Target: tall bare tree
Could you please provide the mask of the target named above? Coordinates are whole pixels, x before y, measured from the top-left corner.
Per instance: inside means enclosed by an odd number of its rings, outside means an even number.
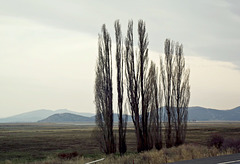
[[[149,138],[149,147],[152,148],[154,143],[156,148],[156,149],[160,150],[162,147],[162,125],[161,127],[162,119],[162,109],[161,105],[162,101],[162,92],[160,87],[158,83],[158,74],[156,66],[154,62],[152,60],[151,63],[148,74],[147,78],[146,89],[146,94],[145,99],[147,99],[149,103],[148,104],[148,114],[151,115],[147,118],[149,118],[148,130]]]
[[[157,81],[155,81],[155,86],[154,84],[155,88],[155,94],[154,98],[155,96],[156,112],[156,132],[155,147],[158,151],[159,150],[163,147],[162,142],[163,138],[162,137],[162,127],[163,119],[162,121],[163,117],[163,101],[164,101],[162,85],[161,77],[161,73],[160,73],[158,81],[158,84]],[[156,86],[155,87],[156,83],[158,85]]]
[[[133,41],[133,22],[131,21],[129,22],[128,27],[127,36],[125,42],[125,53],[126,81],[127,91],[129,106],[136,132],[137,142],[137,148],[138,152],[151,149],[151,137],[149,134],[149,115],[148,111],[149,107],[149,100],[146,96],[147,89],[146,85],[147,85],[148,57],[148,37],[146,31],[145,23],[141,19],[138,23],[138,39],[139,37],[138,46],[138,52],[134,54]]]
[[[146,89],[148,65],[148,44],[149,44],[148,40],[148,36],[146,32],[146,28],[145,24],[141,19],[138,23],[138,32],[139,40],[138,44],[139,48],[138,60],[139,58],[138,65],[138,69],[140,70],[139,74],[140,80],[139,78],[140,89],[141,103],[140,105],[142,113],[141,118],[142,118],[141,123],[142,123],[143,141],[143,147],[147,150],[151,149],[149,148],[151,139],[148,132],[148,111],[149,99],[145,98],[146,92],[147,92]]]
[[[165,113],[166,125],[165,123],[166,132],[165,130],[166,147],[170,147],[174,145],[177,146],[183,144],[185,140],[187,124],[188,112],[188,106],[190,98],[190,89],[189,80],[190,70],[185,68],[185,59],[183,53],[183,46],[178,43],[175,44],[168,39],[166,39],[165,44],[165,59],[164,57],[165,63],[162,58],[160,61],[161,67],[162,84],[164,93],[165,107]]]
[[[133,22],[129,20],[128,27],[127,36],[125,40],[125,67],[126,87],[128,99],[130,113],[134,124],[137,142],[137,151],[139,152],[143,150],[143,145],[142,147],[143,139],[142,130],[140,127],[140,122],[139,105],[139,101],[140,97],[139,93],[138,77],[139,79],[138,70],[135,65],[136,61],[134,52],[133,39]]]
[[[165,137],[166,147],[168,148],[173,146],[174,144],[173,124],[173,120],[172,118],[173,112],[174,92],[172,84],[174,68],[174,43],[172,42],[168,39],[166,39],[165,43],[164,52],[165,50],[164,62],[162,58],[160,60],[160,65],[161,69],[160,69],[162,81],[162,85],[164,97],[165,107],[164,117],[165,121]]]
[[[116,146],[114,138],[113,129],[113,108],[112,79],[112,64],[111,43],[111,39],[105,25],[103,25],[102,28],[102,34],[99,35],[98,42],[98,56],[96,70],[95,89],[95,93],[96,115],[96,123],[98,126],[98,130],[101,138],[99,138],[100,146],[103,152],[107,154],[115,153],[116,151]]]
[[[183,144],[185,140],[187,124],[188,112],[188,106],[190,98],[190,89],[189,80],[190,70],[185,68],[185,59],[183,53],[183,46],[178,43],[176,43],[175,50],[175,64],[173,80],[174,99],[174,109],[173,116],[175,132],[175,146],[177,146]]]
[[[123,94],[124,90],[123,83],[123,55],[122,38],[121,27],[119,21],[115,21],[115,28],[116,46],[116,57],[117,75],[117,84],[118,102],[118,115],[119,119],[118,123],[119,129],[119,149],[120,155],[122,155],[126,152],[127,148],[126,141],[126,132],[127,120],[127,116],[126,114],[124,118],[123,111]]]

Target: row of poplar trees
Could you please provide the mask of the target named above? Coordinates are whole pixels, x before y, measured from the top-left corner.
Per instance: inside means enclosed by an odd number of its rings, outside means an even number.
[[[189,80],[190,70],[185,67],[185,61],[183,53],[183,46],[168,39],[165,40],[164,57],[160,57],[160,66],[159,70],[152,60],[149,66],[148,49],[149,40],[144,21],[138,20],[138,48],[134,48],[133,33],[133,22],[129,21],[126,36],[123,41],[121,27],[118,20],[114,23],[115,30],[116,46],[115,61],[116,59],[117,91],[118,117],[118,148],[121,155],[125,153],[127,149],[126,141],[127,119],[126,110],[130,112],[135,129],[137,148],[138,152],[149,150],[154,147],[159,150],[163,147],[163,139],[165,138],[165,145],[167,148],[183,144],[185,139],[186,134],[188,111],[188,107],[190,96],[190,89]],[[97,139],[100,145],[101,150],[107,154],[116,153],[116,135],[113,131],[113,88],[112,49],[111,37],[104,24],[98,39],[98,55],[96,67],[95,90],[96,117],[97,131]]]

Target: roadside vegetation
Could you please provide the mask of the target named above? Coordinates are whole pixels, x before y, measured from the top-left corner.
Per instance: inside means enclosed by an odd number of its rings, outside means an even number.
[[[155,164],[157,160],[157,164],[162,164],[184,160],[189,160],[201,158],[211,157],[236,153],[236,151],[235,150],[230,148],[222,150],[218,149],[215,147],[210,147],[210,148],[206,146],[196,145],[188,144],[190,145],[182,145],[178,147],[166,148],[164,148],[159,151],[160,150],[155,150],[147,151],[139,153],[126,153],[126,154],[122,156],[115,154],[116,155],[112,155],[114,154],[106,156],[105,155],[101,156],[106,159],[98,163],[107,164],[133,164],[131,163],[140,164]],[[49,158],[42,161],[37,162],[33,162],[31,163],[38,164],[45,164],[43,163],[54,164],[62,163],[71,164],[83,164],[88,162],[93,161],[93,158],[80,157],[76,157],[71,159]]]

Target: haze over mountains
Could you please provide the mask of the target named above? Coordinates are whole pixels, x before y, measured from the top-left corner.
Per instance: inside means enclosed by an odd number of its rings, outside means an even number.
[[[80,113],[72,111],[66,109],[62,109],[54,111],[50,110],[42,109],[43,110],[38,110],[21,114],[10,117],[0,119],[0,123],[9,123],[30,122],[56,122],[54,123],[61,122],[94,122],[95,120],[95,114],[91,113]],[[200,107],[189,107],[189,116],[188,120],[191,121],[240,121],[240,106],[230,110],[219,110]],[[114,114],[114,119],[116,122],[118,118],[117,114]],[[130,116],[128,116],[128,121],[132,121]]]
[[[81,113],[72,111],[65,109],[61,109],[53,111],[53,110],[40,109],[40,110],[33,111],[24,113],[9,117],[5,118],[0,118],[0,123],[20,122],[36,122],[40,120],[42,120],[52,115],[62,113],[69,113],[73,114],[80,115],[88,117],[94,116],[96,114],[88,113]]]

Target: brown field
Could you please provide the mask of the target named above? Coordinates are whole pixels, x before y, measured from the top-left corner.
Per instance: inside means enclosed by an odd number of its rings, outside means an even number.
[[[0,163],[6,163],[10,162],[17,163],[27,163],[31,162],[36,161],[46,160],[50,158],[58,158],[58,153],[65,153],[78,152],[79,156],[83,157],[90,160],[97,159],[105,156],[100,153],[97,143],[92,136],[93,125],[84,125],[62,124],[46,124],[32,123],[30,124],[0,124]],[[186,144],[193,145],[206,145],[207,139],[211,134],[216,133],[223,135],[225,137],[240,137],[240,122],[198,122],[196,123],[189,123],[188,126],[186,141]],[[127,154],[134,156],[136,152],[135,136],[133,127],[130,125],[127,132],[127,142],[128,150]],[[115,130],[115,131],[117,135],[117,130]]]

